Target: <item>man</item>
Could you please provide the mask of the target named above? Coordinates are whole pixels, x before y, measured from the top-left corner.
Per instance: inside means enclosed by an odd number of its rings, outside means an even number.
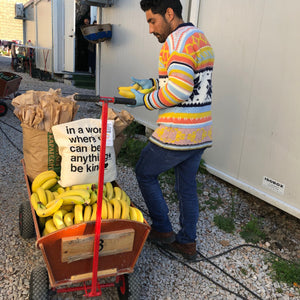
[[[194,260],[197,254],[196,249],[196,227],[199,215],[199,206],[197,192],[196,176],[204,149],[212,145],[212,139],[211,98],[212,88],[211,84],[214,59],[213,51],[204,34],[190,23],[184,23],[182,16],[182,6],[179,0],[142,0],[140,4],[149,25],[149,32],[157,37],[158,41],[163,44],[159,55],[159,79],[136,79],[132,77],[133,82],[141,85],[143,89],[155,86],[155,91],[145,95],[133,89],[131,91],[135,94],[136,106],[144,105],[148,110],[159,109],[159,116],[157,122],[158,126],[150,138],[148,144],[143,150],[136,167],[136,176],[143,196],[147,205],[152,222],[149,238],[152,242],[162,244],[168,249],[179,253],[189,260]],[[174,167],[176,180],[175,187],[179,203],[181,230],[176,234],[174,233],[168,215],[168,207],[163,197],[158,179],[158,175]]]

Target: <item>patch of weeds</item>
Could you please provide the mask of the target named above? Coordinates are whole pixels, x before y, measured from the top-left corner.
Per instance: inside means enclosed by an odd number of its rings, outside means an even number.
[[[248,273],[248,271],[244,268],[241,267],[240,270],[242,274],[246,276]]]
[[[124,131],[124,133],[128,139],[133,138],[135,134],[145,135],[145,126],[135,121],[133,121]]]
[[[202,159],[201,158],[199,169],[198,171],[202,174],[207,174],[208,172],[205,165],[205,161]]]
[[[235,226],[234,221],[231,217],[227,217],[222,215],[215,215],[214,218],[214,222],[217,227],[222,230],[228,233],[232,233],[235,229]]]
[[[256,218],[252,218],[247,224],[243,226],[241,232],[240,231],[240,236],[247,242],[253,243],[257,243],[260,241],[265,239],[266,237],[265,233],[262,231],[261,226],[261,222]]]
[[[289,285],[290,286],[299,287],[300,285],[300,260],[297,262],[288,261],[283,259],[278,258],[278,257],[271,256],[266,260],[271,263],[272,272],[271,273],[271,278],[279,282],[283,282]]]
[[[143,141],[134,137],[137,134],[144,135],[145,133],[145,126],[142,125],[134,121],[125,129],[123,133],[125,134],[126,138],[125,142],[123,144],[119,154],[118,153],[117,161],[134,168],[140,156],[142,149],[146,146],[147,142],[148,141]]]
[[[250,263],[249,268],[254,272],[256,272],[255,267],[251,264]]]
[[[209,199],[204,202],[210,210],[215,210],[221,206],[222,202],[221,198],[219,196],[217,197],[209,196]]]
[[[141,150],[145,147],[147,143],[137,139],[126,139],[117,158],[118,161],[129,166],[134,168],[140,156]]]

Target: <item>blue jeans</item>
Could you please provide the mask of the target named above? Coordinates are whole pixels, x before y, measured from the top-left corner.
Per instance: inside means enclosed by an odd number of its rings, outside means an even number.
[[[168,214],[169,210],[162,193],[158,179],[158,175],[172,168],[175,170],[175,190],[179,201],[180,217],[180,230],[176,236],[176,240],[180,243],[193,243],[196,239],[196,227],[199,215],[199,205],[197,193],[197,189],[196,176],[204,149],[181,151],[168,150],[149,142],[142,152],[136,167],[136,175],[138,183],[149,212],[152,222],[152,228],[160,232],[169,232],[173,230]]]

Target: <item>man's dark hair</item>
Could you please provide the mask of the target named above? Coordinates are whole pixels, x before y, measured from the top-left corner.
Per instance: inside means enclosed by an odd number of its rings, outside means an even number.
[[[163,16],[165,15],[167,8],[172,8],[176,16],[182,19],[182,6],[180,0],[142,0],[140,3],[141,8],[144,12],[150,9],[155,14],[159,14]]]

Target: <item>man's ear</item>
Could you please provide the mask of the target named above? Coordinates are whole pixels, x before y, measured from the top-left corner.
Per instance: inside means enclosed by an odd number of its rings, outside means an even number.
[[[175,14],[172,8],[167,8],[165,15],[165,16],[168,21],[172,21],[174,19],[175,15]]]

